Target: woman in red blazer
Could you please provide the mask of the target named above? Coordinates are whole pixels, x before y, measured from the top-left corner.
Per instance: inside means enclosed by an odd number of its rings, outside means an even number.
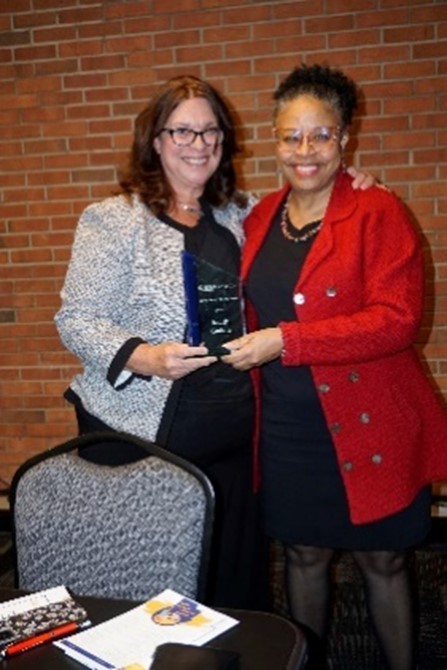
[[[242,270],[247,302],[249,333],[225,345],[233,352],[224,359],[239,370],[253,369],[258,397],[258,434],[261,487],[267,533],[285,544],[288,599],[292,616],[322,638],[327,628],[330,564],[336,550],[351,550],[364,578],[369,609],[388,668],[395,670],[415,668],[413,613],[407,567],[407,550],[424,540],[430,525],[430,482],[447,478],[447,414],[439,404],[413,348],[421,320],[423,304],[423,263],[420,240],[401,201],[380,185],[364,191],[351,189],[351,178],[342,168],[342,155],[357,102],[357,86],[340,71],[317,65],[297,67],[276,90],[275,130],[277,158],[288,185],[263,199],[248,217]]]

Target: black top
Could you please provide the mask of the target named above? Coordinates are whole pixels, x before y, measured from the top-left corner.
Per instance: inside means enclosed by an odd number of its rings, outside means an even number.
[[[203,213],[195,227],[188,227],[180,224],[165,214],[158,218],[183,233],[185,238],[185,250],[199,258],[215,265],[236,276],[240,276],[240,248],[232,233],[215,221],[211,208],[207,203],[201,202]],[[196,399],[198,393],[208,400],[215,397],[219,398],[223,393],[234,398],[251,396],[251,383],[246,373],[242,373],[219,361],[215,364],[198,370],[186,376],[183,380],[182,394],[193,394]]]
[[[280,206],[270,230],[254,262],[248,277],[246,288],[247,295],[256,309],[260,328],[275,327],[282,321],[297,321],[293,300],[294,289],[302,267],[314,241],[314,236],[303,242],[294,243],[284,237],[279,226],[282,208]],[[262,367],[264,403],[280,402],[283,397],[295,398],[299,397],[302,404],[307,397],[308,402],[319,404],[309,368],[305,366],[284,367],[278,358]],[[309,227],[315,227],[317,223],[312,223]],[[271,281],[265,281],[268,276]]]

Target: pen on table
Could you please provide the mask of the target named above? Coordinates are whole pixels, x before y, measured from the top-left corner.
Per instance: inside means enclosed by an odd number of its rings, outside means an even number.
[[[52,629],[32,637],[25,640],[10,644],[1,653],[1,658],[13,656],[27,650],[51,640],[62,637],[77,631],[80,629],[80,625],[74,622],[70,622],[56,627]]]

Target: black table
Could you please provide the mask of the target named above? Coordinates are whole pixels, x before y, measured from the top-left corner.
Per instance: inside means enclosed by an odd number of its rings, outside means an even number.
[[[225,613],[239,620],[239,625],[212,640],[208,646],[239,652],[241,660],[241,670],[298,670],[304,668],[306,652],[306,644],[304,635],[300,629],[287,620],[277,615],[243,610],[223,609]],[[0,670],[82,670],[83,666],[66,655],[50,643],[25,652],[7,660],[0,661]],[[98,624],[135,607],[138,603],[127,601],[87,597],[75,597],[85,607],[93,624]],[[22,592],[11,589],[0,589],[0,603],[23,594]]]

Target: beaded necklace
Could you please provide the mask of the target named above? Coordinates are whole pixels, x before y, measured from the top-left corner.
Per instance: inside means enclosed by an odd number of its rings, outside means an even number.
[[[301,233],[291,223],[288,211],[288,199],[284,205],[281,216],[280,222],[280,226],[283,236],[288,240],[294,243],[302,243],[317,235],[323,224],[323,218],[309,222],[305,227],[307,230]]]

